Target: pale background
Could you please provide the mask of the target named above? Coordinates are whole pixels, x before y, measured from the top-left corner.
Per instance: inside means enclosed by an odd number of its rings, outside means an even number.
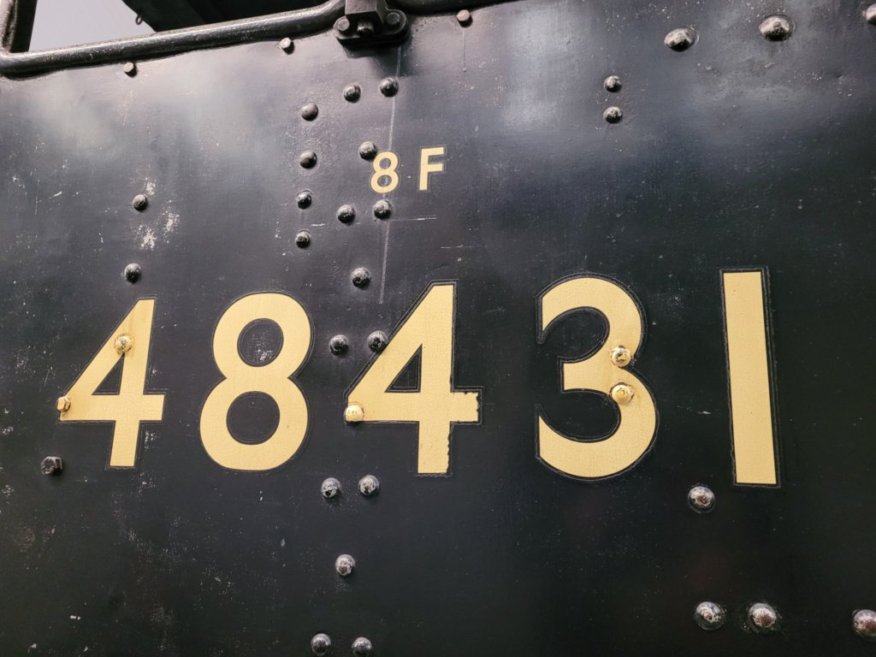
[[[38,0],[30,51],[39,50],[108,40],[151,33],[153,31],[144,23],[138,26],[135,22],[136,15],[120,0]]]

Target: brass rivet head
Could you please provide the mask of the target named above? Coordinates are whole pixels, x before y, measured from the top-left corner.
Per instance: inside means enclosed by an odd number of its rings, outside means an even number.
[[[759,29],[762,36],[771,41],[780,41],[785,40],[791,36],[793,29],[792,23],[786,16],[778,15],[774,15],[768,17],[761,22]]]
[[[127,334],[121,334],[114,340],[114,349],[119,355],[123,355],[130,351],[133,345],[133,338]]]
[[[58,397],[56,404],[56,408],[60,413],[64,413],[68,411],[71,406],[71,402],[70,398],[66,396]]]
[[[862,609],[855,612],[853,618],[853,627],[856,634],[865,639],[872,640],[876,640],[876,611],[868,609]]]
[[[612,387],[610,391],[610,396],[617,404],[624,405],[628,404],[633,398],[635,394],[634,390],[629,384],[619,383]]]
[[[702,512],[706,512],[710,511],[714,508],[716,497],[714,493],[709,487],[702,485],[696,485],[691,488],[688,493],[688,502],[695,511]]]
[[[310,644],[313,654],[319,657],[327,655],[332,644],[330,637],[324,633],[318,633],[312,637]]]
[[[876,4],[871,4],[865,11],[864,15],[867,22],[873,25],[876,25]]]
[[[668,33],[664,39],[664,44],[671,49],[677,52],[682,52],[690,48],[696,42],[696,33],[690,26],[673,30]]]
[[[694,616],[694,620],[701,629],[709,631],[713,631],[722,627],[726,619],[726,614],[723,608],[715,602],[705,601],[696,606]]]
[[[352,424],[364,421],[365,417],[364,409],[360,404],[352,403],[345,408],[344,417],[345,422]]]
[[[748,608],[748,617],[751,627],[755,632],[762,633],[770,633],[777,629],[779,619],[776,610],[770,605],[766,603],[755,603]]]
[[[354,558],[348,554],[343,554],[338,556],[335,563],[335,568],[338,575],[342,577],[349,577],[353,572],[356,563]]]
[[[618,346],[611,349],[610,357],[613,364],[618,367],[626,367],[631,361],[631,354],[630,350],[622,346]]]

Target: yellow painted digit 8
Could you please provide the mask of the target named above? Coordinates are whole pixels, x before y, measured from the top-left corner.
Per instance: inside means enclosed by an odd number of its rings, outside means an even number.
[[[373,161],[373,174],[371,178],[371,187],[374,192],[384,194],[389,193],[396,189],[399,183],[399,177],[396,170],[399,163],[398,156],[393,152],[389,151],[385,151],[378,154]],[[381,166],[382,162],[387,162],[387,166]],[[380,181],[385,178],[387,179],[386,184]]]
[[[277,293],[257,293],[239,299],[227,309],[218,322],[213,339],[213,352],[217,366],[225,378],[210,393],[201,412],[200,427],[201,440],[209,456],[218,464],[230,469],[250,471],[261,471],[273,469],[288,461],[299,449],[305,436],[308,418],[306,402],[299,388],[289,378],[301,367],[310,349],[311,339],[310,321],[303,307],[289,296]],[[227,417],[230,406],[238,397],[249,392],[260,392],[272,397],[279,410],[279,421],[276,431],[263,442],[256,444],[241,443],[232,436],[228,428]],[[264,366],[253,366],[241,359],[238,348],[238,338],[247,325],[260,318],[275,322],[283,334],[282,346],[274,360]]]
[[[561,472],[583,479],[597,479],[620,473],[635,464],[649,449],[655,436],[657,419],[654,400],[646,385],[627,369],[641,343],[643,320],[641,312],[632,297],[616,283],[594,276],[582,276],[558,282],[544,293],[539,302],[540,315],[539,336],[543,336],[553,322],[568,312],[583,309],[594,309],[602,314],[608,325],[608,334],[605,341],[595,353],[581,360],[564,362],[562,366],[563,391],[595,391],[609,396],[619,407],[620,421],[614,433],[602,440],[585,442],[566,436],[550,426],[541,415],[538,420],[538,454],[541,460]]]

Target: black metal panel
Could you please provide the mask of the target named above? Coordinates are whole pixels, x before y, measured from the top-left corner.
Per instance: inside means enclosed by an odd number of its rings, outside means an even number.
[[[368,636],[378,655],[605,654],[870,655],[874,648],[851,631],[852,610],[876,606],[873,369],[873,219],[876,202],[876,28],[864,21],[860,4],[792,0],[783,7],[795,25],[791,39],[772,43],[757,32],[774,3],[555,2],[504,4],[477,11],[469,28],[448,15],[413,20],[411,40],[390,50],[349,55],[329,32],[299,40],[292,55],[264,42],[142,63],[133,79],[114,66],[64,71],[29,80],[0,80],[0,280],[5,291],[0,366],[0,645],[4,654],[277,656],[308,653],[311,635],[326,631],[342,656],[356,636]],[[289,463],[269,473],[231,472],[213,463],[199,441],[199,415],[206,396],[220,380],[210,343],[219,315],[242,294],[283,290],[304,304],[311,318],[315,343],[296,380],[308,401],[310,427],[303,447]],[[614,407],[596,394],[560,394],[556,357],[579,357],[598,344],[605,326],[588,312],[570,316],[540,346],[536,340],[536,297],[552,282],[585,271],[612,277],[634,291],[647,317],[647,337],[634,367],[656,396],[660,422],[654,448],[630,472],[590,484],[558,475],[535,459],[535,407],[580,436],[599,436],[615,423]],[[454,428],[449,477],[417,476],[415,426],[343,422],[346,390],[373,358],[365,337],[378,328],[391,333],[431,281],[457,282],[455,385],[482,390],[481,423]],[[782,484],[779,488],[734,487],[719,270],[750,266],[768,268]],[[54,406],[138,298],[157,299],[147,390],[166,394],[163,422],[143,425],[137,469],[107,469],[111,425],[60,423]],[[371,165],[357,154],[366,139],[399,153],[401,180],[388,221],[372,218]],[[262,399],[235,405],[229,421],[251,441],[269,430],[275,410]],[[765,599],[782,617],[780,632],[764,637],[743,629],[746,605]],[[420,148],[444,145],[447,170],[416,191]],[[709,634],[693,624],[693,608],[712,599],[730,611],[726,627]],[[702,481],[716,491],[716,510],[699,516],[685,503],[688,488]],[[662,43],[668,30],[689,25],[700,35],[691,50],[674,53]],[[355,493],[356,480],[368,472],[381,478],[381,494],[368,500]],[[334,505],[320,498],[320,483],[330,475],[340,479],[345,491]],[[339,580],[332,564],[342,551],[358,559],[354,576]],[[41,476],[39,464],[47,454],[64,457],[61,476]],[[348,336],[352,348],[339,358],[327,346],[336,333]],[[354,203],[358,217],[348,226],[334,218],[340,204]],[[349,281],[355,267],[367,267],[374,278],[364,290]],[[377,83],[388,75],[400,79],[396,96],[382,96]],[[142,278],[132,286],[121,275],[130,261],[142,265]],[[361,100],[347,103],[341,91],[350,82],[362,85]],[[620,75],[624,88],[611,95],[601,85],[608,74]],[[315,121],[303,121],[298,108],[312,101],[320,109]],[[304,170],[297,161],[305,149],[317,152],[317,166]],[[624,110],[619,124],[602,119],[610,104]],[[314,202],[302,211],[294,199],[307,188]],[[144,213],[130,207],[139,192],[150,196]],[[312,234],[308,249],[294,244],[301,228]]]

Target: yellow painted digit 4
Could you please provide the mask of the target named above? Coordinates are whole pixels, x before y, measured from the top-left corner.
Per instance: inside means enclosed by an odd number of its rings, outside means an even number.
[[[144,393],[155,300],[145,299],[138,302],[100,349],[67,393],[57,401],[61,422],[78,421],[111,421],[115,423],[109,463],[109,467],[128,468],[136,465],[139,428],[141,422],[162,420],[164,395]],[[124,358],[119,394],[94,394],[118,362],[120,358]]]
[[[479,393],[472,391],[454,391],[452,386],[455,285],[449,283],[432,285],[398,329],[385,349],[354,386],[348,397],[348,411],[352,408],[362,412],[358,417],[348,414],[348,421],[415,422],[419,424],[417,473],[422,474],[445,474],[449,471],[450,435],[454,423],[473,423],[479,421]],[[420,355],[420,383],[417,391],[390,392],[393,381],[419,351]]]

